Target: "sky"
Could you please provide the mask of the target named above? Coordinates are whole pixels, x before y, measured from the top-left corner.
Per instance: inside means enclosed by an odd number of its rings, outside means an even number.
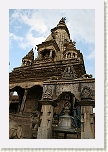
[[[76,42],[76,47],[83,55],[86,71],[87,74],[92,74],[94,78],[95,76],[95,10],[93,9],[34,9],[9,9],[9,61],[10,63],[9,68],[9,72],[10,72],[16,67],[20,67],[22,62],[22,58],[33,48],[34,52],[35,56],[36,59],[37,55],[37,51],[34,48],[35,48],[37,44],[41,44],[48,36],[51,32],[50,30],[56,26],[62,17],[66,17],[66,21],[65,21],[70,33],[70,38],[74,41]]]

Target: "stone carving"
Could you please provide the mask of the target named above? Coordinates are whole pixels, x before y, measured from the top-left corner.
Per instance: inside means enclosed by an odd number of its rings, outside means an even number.
[[[64,110],[63,111],[64,115],[69,115],[70,113],[71,106],[70,102],[66,101],[64,104]]]
[[[83,83],[81,83],[81,89],[82,89],[87,85],[91,90],[95,90],[95,83],[94,82],[86,84],[88,83],[85,82]]]
[[[58,77],[57,76],[53,76],[49,79],[52,80],[58,80]]]
[[[81,94],[81,99],[91,99],[92,97],[92,92],[90,88],[86,86],[82,89]]]
[[[20,139],[22,134],[22,127],[18,125],[15,121],[10,121],[9,124],[9,138],[12,139]]]
[[[67,67],[66,67],[62,75],[62,79],[68,79],[72,80],[76,78],[76,74],[73,66],[69,66]]]
[[[30,120],[31,124],[30,123],[30,128],[34,130],[37,130],[40,124],[40,112],[39,111],[35,111],[33,112],[32,112]]]
[[[44,93],[43,98],[46,99],[52,99],[52,93],[53,95],[52,86],[47,86],[47,89],[46,87]]]
[[[58,32],[56,31],[57,32],[53,31],[52,30],[51,36],[52,34],[53,39],[55,39]]]
[[[92,78],[92,74],[85,74],[81,76],[83,77],[81,78]]]

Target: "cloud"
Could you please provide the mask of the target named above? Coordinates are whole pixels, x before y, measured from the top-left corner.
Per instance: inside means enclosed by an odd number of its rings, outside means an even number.
[[[9,34],[10,39],[9,37],[10,43],[10,48],[12,48],[12,42],[11,41],[13,40],[18,42],[20,48],[24,49],[24,50],[31,47],[32,48],[36,46],[38,44],[42,43],[45,39],[45,37],[34,37],[32,33],[30,32],[28,32],[25,37],[26,38],[20,37],[12,33]]]
[[[36,46],[36,44],[38,44],[43,43],[41,42],[45,40],[45,37],[34,37],[32,33],[30,32],[28,32],[25,37],[24,41],[22,41],[19,45],[21,48],[26,49],[31,47],[32,48]]]
[[[22,28],[21,26],[14,26],[14,29],[18,32],[19,29],[23,29]]]
[[[24,38],[16,35],[12,33],[9,33],[9,48],[12,49],[12,47],[13,41],[19,42],[18,43],[23,41],[24,39]]]
[[[67,25],[71,32],[72,33],[70,33],[73,40],[81,41],[85,43],[95,43],[95,14],[94,10],[74,10],[73,14],[71,14],[71,11],[67,12],[66,13],[68,17],[69,20],[68,21]]]
[[[43,33],[47,31],[47,26],[45,24],[43,19],[41,18],[39,18],[38,13],[34,12],[36,11],[30,10],[15,10],[13,14],[12,13],[11,17],[10,21],[11,19],[11,24],[15,22],[16,21],[21,23],[24,24],[28,25],[30,28],[29,30],[31,31],[34,30],[40,33]]]
[[[90,60],[95,59],[95,51],[91,51],[91,53],[85,57],[87,58],[85,59]]]
[[[9,33],[9,36],[10,40],[21,41],[23,41],[24,38],[16,35],[12,33]]]
[[[16,23],[19,27],[18,31],[22,25],[24,29],[25,26],[28,26],[28,28],[24,35],[23,36],[23,41],[17,40],[19,38],[21,38],[16,36],[16,40],[17,41],[22,42],[18,45],[22,48],[25,49],[30,46],[32,47],[36,45],[39,41],[40,44],[50,33],[50,30],[56,26],[61,18],[64,17],[66,17],[66,23],[70,33],[71,39],[77,42],[78,41],[89,44],[94,44],[95,42],[95,14],[94,10],[74,10],[66,9],[68,10],[60,9],[62,10],[56,9],[49,9],[31,10],[26,10],[28,9],[23,10],[19,9],[20,10],[13,10],[10,16],[10,21],[11,25]],[[94,58],[93,57],[93,51],[92,54],[89,54],[88,59]],[[15,41],[15,37],[14,35],[14,39]]]
[[[47,34],[50,29],[56,26],[61,18],[62,17],[66,17],[66,23],[69,29],[71,36],[72,39],[74,40],[81,41],[85,43],[95,43],[95,14],[94,10],[72,10],[68,9],[66,10],[60,9],[62,10],[52,9],[43,9],[39,10],[15,10],[11,16],[11,20],[20,22],[25,24],[29,26],[31,28],[28,30],[32,31],[34,30],[41,34]]]
[[[93,51],[94,52],[90,52],[92,53],[85,57],[89,60],[91,60],[95,58],[95,52]]]

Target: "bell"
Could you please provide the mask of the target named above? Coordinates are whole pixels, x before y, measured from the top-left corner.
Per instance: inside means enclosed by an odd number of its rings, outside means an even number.
[[[54,131],[60,133],[64,133],[64,139],[67,139],[67,134],[76,134],[77,136],[77,132],[75,128],[74,127],[74,122],[73,124],[74,120],[73,122],[74,118],[73,117],[69,115],[70,111],[69,101],[68,103],[67,101],[64,105],[64,109],[63,112],[64,114],[63,115],[59,117],[59,121],[58,126],[54,128]]]
[[[73,117],[69,115],[70,111],[69,106],[67,105],[65,106],[63,111],[64,115],[60,116],[59,119],[58,128],[60,128],[63,129],[61,128],[66,129],[71,129],[73,125],[72,126],[73,122]]]

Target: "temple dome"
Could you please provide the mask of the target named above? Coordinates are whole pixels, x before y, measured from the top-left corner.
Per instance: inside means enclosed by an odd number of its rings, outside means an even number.
[[[46,38],[45,42],[48,41],[52,40],[53,38],[51,34]]]

